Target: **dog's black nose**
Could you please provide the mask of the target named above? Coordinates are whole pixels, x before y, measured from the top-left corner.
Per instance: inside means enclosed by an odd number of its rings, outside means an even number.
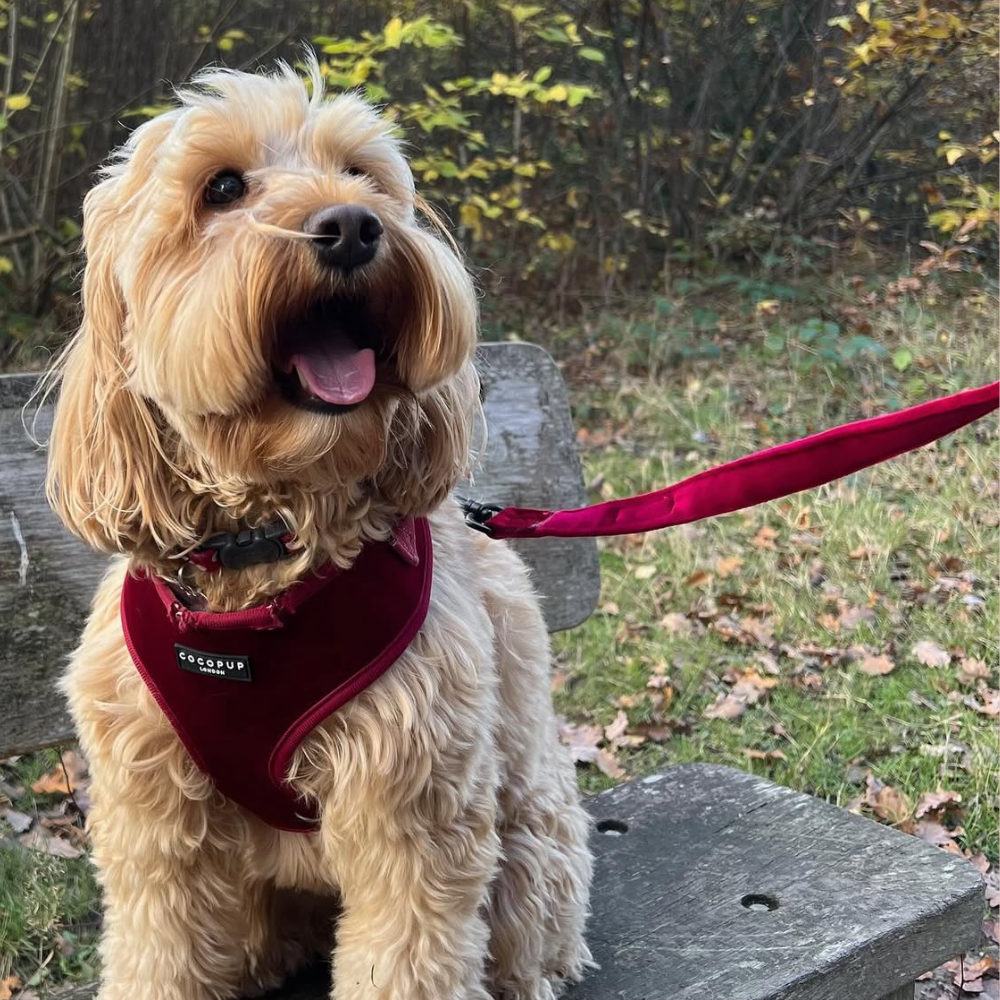
[[[371,211],[359,205],[348,204],[327,207],[314,212],[306,221],[303,228],[305,233],[314,237],[313,245],[323,266],[340,269],[346,272],[369,262],[376,256],[383,230],[381,220]]]

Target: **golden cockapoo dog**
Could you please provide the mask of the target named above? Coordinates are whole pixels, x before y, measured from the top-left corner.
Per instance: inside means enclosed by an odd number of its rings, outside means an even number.
[[[102,584],[64,685],[93,776],[92,844],[106,905],[100,1000],[209,1000],[270,989],[318,950],[331,950],[336,1000],[480,1000],[492,995],[544,999],[591,964],[583,936],[591,869],[573,767],[558,743],[549,690],[548,636],[524,566],[508,548],[468,530],[450,492],[467,468],[479,390],[472,362],[478,322],[474,289],[451,244],[427,219],[390,124],[355,95],[326,98],[314,63],[309,87],[285,67],[268,76],[212,70],[180,95],[179,107],[139,127],[85,200],[84,322],[60,363],[61,388],[50,445],[50,498],[63,521],[96,549],[118,554]],[[190,758],[129,657],[118,610],[126,573],[156,574],[209,612],[257,606],[330,561],[344,568],[406,516],[428,516],[433,536],[434,583],[424,626],[389,671],[314,729],[292,758],[287,780],[319,810],[318,831],[304,834],[276,830],[221,795]],[[281,517],[297,541],[291,559],[210,574],[184,558],[210,535],[264,524]],[[290,341],[323,336],[328,324],[337,350],[353,350],[357,362],[336,385],[319,389],[289,361]]]

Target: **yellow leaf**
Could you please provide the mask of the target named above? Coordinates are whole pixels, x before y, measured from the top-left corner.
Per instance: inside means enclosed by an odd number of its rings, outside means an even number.
[[[24,93],[10,95],[7,100],[7,110],[10,112],[22,110],[28,108],[32,102],[29,95]]]
[[[4,256],[0,256],[0,275],[11,273],[13,269],[13,264],[10,258]]]
[[[861,0],[863,1],[856,6],[856,11],[859,15],[866,23],[870,23],[871,17],[870,18],[871,6],[870,0]]]
[[[945,149],[945,157],[949,165],[949,166],[953,165],[964,155],[966,151],[964,147],[952,146]]]
[[[389,48],[399,48],[402,38],[403,23],[400,17],[396,17],[389,21],[385,27],[384,31],[385,43]]]

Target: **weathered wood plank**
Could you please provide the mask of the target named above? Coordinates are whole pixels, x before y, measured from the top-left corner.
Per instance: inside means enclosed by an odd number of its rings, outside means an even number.
[[[979,873],[962,859],[813,798],[731,769],[707,765],[684,765],[589,798],[587,807],[597,826],[592,838],[596,864],[589,942],[601,967],[564,996],[569,1000],[911,1000],[915,977],[979,942],[983,892]],[[319,1000],[327,995],[322,972],[268,996],[278,1000]],[[90,1000],[92,987],[69,994],[65,1000]]]
[[[61,698],[54,693],[54,684],[84,622],[92,593],[105,561],[67,533],[47,507],[43,492],[44,452],[31,441],[22,423],[36,420],[35,407],[29,403],[37,375],[0,375],[0,757],[71,739],[71,727]],[[469,492],[502,503],[546,507],[578,506],[586,501],[565,387],[555,362],[537,346],[511,343],[483,346],[478,362],[484,385],[489,447]],[[550,630],[566,629],[584,620],[596,604],[600,577],[594,539],[554,540],[522,543],[521,553],[530,565]],[[51,408],[43,408],[37,415],[35,438],[45,440],[51,423]]]
[[[565,383],[552,358],[538,346],[523,343],[485,344],[480,350],[477,364],[483,385],[489,444],[473,483],[462,488],[473,497],[509,505],[552,509],[581,506],[587,503]],[[544,538],[509,542],[529,565],[550,631],[570,628],[585,620],[596,605],[600,587],[598,556],[595,539]]]
[[[598,795],[588,806],[599,824],[623,820],[629,829],[620,836],[594,836],[598,874],[594,897],[600,909],[589,936],[602,972],[572,992],[572,1000],[608,1000],[612,997],[700,1000],[708,996],[739,1000],[873,1000],[914,981],[917,976],[977,943],[982,909],[981,878],[967,861],[813,798],[727,768],[691,764]]]

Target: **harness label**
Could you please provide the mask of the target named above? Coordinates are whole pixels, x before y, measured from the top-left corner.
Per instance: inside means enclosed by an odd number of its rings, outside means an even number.
[[[204,675],[245,682],[251,682],[250,660],[249,656],[232,654],[208,653],[196,650],[179,644],[174,645],[177,664],[181,669]]]

